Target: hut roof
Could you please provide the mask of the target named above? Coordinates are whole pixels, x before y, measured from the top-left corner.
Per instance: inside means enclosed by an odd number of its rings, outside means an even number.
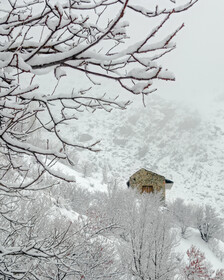
[[[157,173],[151,171],[144,168],[142,168],[140,169],[134,173],[131,177],[135,175],[144,171],[146,171],[146,172],[151,174],[154,175],[164,178],[165,178],[165,177]]]
[[[165,183],[167,184],[171,184],[174,183],[174,182],[168,179],[165,179]]]

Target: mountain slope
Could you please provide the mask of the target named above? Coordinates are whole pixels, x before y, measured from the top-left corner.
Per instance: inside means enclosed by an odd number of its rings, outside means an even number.
[[[142,105],[136,108],[135,103],[127,111],[114,111],[109,114],[104,112],[99,112],[96,114],[87,113],[82,115],[79,120],[71,130],[73,137],[83,143],[87,144],[99,139],[101,140],[100,148],[101,152],[96,154],[92,154],[84,152],[78,152],[78,158],[87,162],[95,168],[95,171],[106,166],[110,171],[110,175],[120,183],[120,185],[125,187],[125,183],[132,174],[142,166],[163,175],[168,179],[172,179],[175,183],[171,191],[167,192],[168,199],[173,199],[177,197],[183,197],[187,202],[204,203],[208,203],[215,207],[224,217],[224,191],[222,186],[224,177],[224,127],[221,126],[224,121],[224,109],[215,110],[210,118],[203,119],[200,114],[193,110],[161,99],[157,97],[151,100],[149,105],[145,108]]]

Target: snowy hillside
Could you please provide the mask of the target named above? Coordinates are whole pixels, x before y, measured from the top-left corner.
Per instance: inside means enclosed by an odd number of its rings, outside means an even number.
[[[53,193],[53,200],[57,202],[53,208],[55,213],[54,216],[58,217],[62,216],[66,220],[73,222],[81,217],[83,218],[83,209],[85,211],[98,203],[101,209],[101,203],[105,203],[100,199],[104,200],[104,196],[100,196],[102,192],[106,194],[111,190],[107,188],[107,184],[103,183],[103,176],[99,172],[89,175],[83,174],[83,172],[78,172],[71,168],[59,163],[56,167],[66,174],[72,175],[76,177],[76,184],[72,187],[73,189],[72,195],[67,196],[67,199],[64,199],[66,195],[66,189],[58,189],[60,193]],[[193,246],[198,249],[204,254],[206,262],[210,263],[212,270],[224,269],[224,242],[215,238],[208,242],[203,241],[198,230],[189,226],[186,235],[184,239],[174,222],[173,226],[175,229],[175,237],[177,240],[177,245],[174,247],[181,260],[187,263],[187,257],[186,252]],[[201,202],[200,197],[194,199],[194,206],[198,206]],[[171,191],[168,199],[173,199],[172,195],[173,191]],[[117,210],[114,206],[111,210],[116,213]],[[110,199],[111,194],[109,194],[107,199]],[[190,195],[186,201],[190,201]],[[178,197],[178,193],[176,193],[176,197]],[[116,215],[120,215],[118,211]],[[113,243],[115,241],[109,241]]]
[[[88,163],[96,173],[106,169],[112,178],[116,179],[121,187],[126,187],[126,182],[130,176],[137,170],[143,167],[163,175],[167,178],[173,180],[175,184],[172,189],[167,195],[170,200],[181,197],[188,202],[207,203],[213,206],[224,216],[224,192],[223,188],[224,170],[224,129],[223,125],[224,121],[224,109],[218,109],[206,118],[201,117],[199,113],[189,108],[154,97],[145,108],[141,105],[136,108],[136,104],[132,105],[127,111],[114,111],[110,113],[100,112],[96,114],[89,113],[81,116],[70,133],[83,144],[91,143],[97,140],[101,140],[100,146],[101,152],[94,154],[81,152],[76,154],[76,163],[84,161]],[[74,168],[78,168],[77,164]]]
[[[207,118],[203,118],[200,114],[189,108],[185,108],[180,105],[169,102],[155,96],[150,102],[150,106],[146,107],[140,106],[136,109],[134,105],[126,111],[115,111],[111,113],[99,112],[95,114],[83,113],[69,134],[83,144],[88,144],[101,139],[99,146],[102,152],[95,153],[76,151],[71,157],[75,164],[72,168],[60,164],[60,169],[66,173],[76,176],[76,185],[80,191],[84,189],[92,193],[100,191],[107,192],[107,182],[116,181],[120,188],[126,188],[126,182],[131,174],[143,166],[162,175],[175,182],[173,189],[167,192],[167,200],[172,201],[177,198],[182,198],[187,203],[192,203],[197,206],[207,204],[213,206],[221,216],[224,216],[224,191],[222,185],[224,174],[224,129],[222,125],[224,118],[224,110],[216,108]],[[209,244],[202,240],[198,231],[189,227],[187,238],[183,239],[179,233],[179,244],[176,250],[183,256],[189,248],[193,245],[205,253],[206,260],[212,264],[213,269],[220,269],[224,267],[224,243],[216,240]]]
[[[216,34],[218,23],[210,19],[211,9],[205,5],[209,15],[204,17],[213,26],[209,29],[204,21],[200,27],[197,20],[206,11],[200,5],[194,26],[190,27],[189,38],[184,36],[185,18],[200,0],[141,1],[137,0],[0,0],[0,261],[0,279],[15,280],[192,280],[224,280],[224,192],[222,187],[224,174],[224,109],[222,68],[223,43],[219,43],[220,31]],[[197,109],[203,98],[203,109],[198,113],[193,109],[176,103],[178,94],[183,102],[191,102]],[[150,173],[142,168],[153,171],[149,184],[144,182],[144,176],[133,176],[133,186],[130,176],[140,168],[148,178]],[[174,187],[164,195],[159,190],[174,180]],[[156,95],[157,89],[160,96],[166,94],[166,98],[175,98],[175,102],[165,101]],[[143,187],[140,192],[126,185],[128,179],[131,186]],[[184,44],[180,54],[176,50],[179,41]],[[212,98],[217,100],[210,107],[206,106]],[[177,81],[174,86],[167,86],[168,82]],[[193,43],[193,50],[187,42]],[[201,44],[195,45],[196,38]],[[204,32],[206,36],[197,36]]]

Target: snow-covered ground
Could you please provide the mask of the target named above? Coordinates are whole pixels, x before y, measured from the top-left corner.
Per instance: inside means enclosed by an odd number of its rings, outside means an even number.
[[[217,255],[217,252],[213,252],[213,251],[209,243],[207,243],[201,239],[200,235],[198,230],[189,227],[186,238],[182,238],[180,233],[177,230],[178,241],[178,245],[175,250],[176,252],[180,253],[183,258],[183,260],[187,261],[187,257],[186,252],[192,245],[199,249],[205,254],[206,261],[207,261],[211,264],[213,269],[215,270],[224,268],[224,242],[219,241],[219,251],[223,253],[223,257],[222,261]],[[58,162],[57,167],[63,172],[70,175],[75,176],[76,180],[76,186],[81,189],[84,189],[92,193],[100,191],[107,192],[107,184],[102,184],[102,174],[96,173],[91,177],[84,178],[82,173],[75,170]],[[62,205],[55,210],[60,211],[60,215],[64,216],[67,219],[73,222],[78,220],[80,216],[79,214],[69,209],[67,209]],[[171,199],[173,197],[169,190],[168,195],[168,199]],[[191,201],[190,197],[186,197],[186,199]],[[180,198],[184,196],[183,192]],[[199,205],[201,203],[198,199]],[[178,197],[178,194],[175,195]]]
[[[126,187],[126,183],[130,176],[139,169],[143,167],[163,175],[167,178],[174,181],[174,185],[171,191],[167,192],[167,198],[171,200],[181,196],[186,202],[201,203],[206,203],[211,205],[219,211],[220,215],[224,216],[224,192],[223,188],[224,170],[224,129],[221,123],[224,123],[224,110],[219,110],[210,120],[205,120],[196,112],[182,108],[158,98],[147,108],[140,107],[134,108],[134,106],[127,111],[107,113],[99,111],[96,115],[88,114],[81,116],[73,128],[74,134],[74,141],[80,139],[80,143],[85,144],[92,143],[96,140],[101,140],[100,147],[102,151],[98,153],[93,154],[82,152],[77,156],[81,159],[88,162],[94,166],[99,167],[106,166],[111,177],[117,180],[121,187]],[[86,140],[88,135],[90,140]]]
[[[76,143],[87,145],[91,144],[98,140],[102,141],[97,146],[102,152],[93,153],[86,151],[72,151],[71,158],[74,162],[74,167],[58,163],[56,167],[66,174],[76,177],[76,187],[87,190],[90,192],[107,191],[107,182],[115,181],[120,188],[126,188],[126,182],[134,172],[143,167],[163,175],[174,182],[173,188],[167,192],[167,200],[172,201],[177,198],[182,198],[187,203],[193,203],[197,205],[209,204],[214,207],[220,215],[224,218],[224,191],[223,187],[224,173],[224,110],[221,102],[211,103],[211,109],[206,117],[201,115],[192,108],[186,108],[181,104],[169,103],[156,95],[149,100],[146,108],[139,102],[134,103],[125,111],[114,111],[110,113],[103,111],[77,113],[78,120],[72,123],[65,135]],[[193,245],[201,249],[205,254],[208,261],[212,263],[214,269],[224,268],[224,262],[218,259],[206,243],[200,238],[199,233],[192,229],[188,238],[180,240],[179,250],[183,253]],[[66,88],[73,87],[74,83],[67,79]],[[220,250],[224,252],[224,247],[220,242]],[[64,210],[63,215],[71,215]]]
[[[177,230],[178,242],[178,247],[174,250],[182,255],[183,260],[187,261],[187,257],[186,252],[192,245],[199,249],[205,254],[206,261],[207,261],[212,265],[212,269],[216,270],[219,269],[224,269],[224,242],[219,241],[219,251],[223,256],[223,257],[217,256],[218,252],[213,250],[209,243],[207,243],[201,239],[200,235],[198,230],[189,227],[186,238],[182,238],[180,233]],[[58,163],[57,166],[63,173],[75,176],[76,180],[76,188],[84,189],[92,193],[102,191],[107,193],[107,184],[102,183],[103,177],[102,179],[102,174],[98,173],[94,173],[91,177],[84,178],[82,172],[79,172],[65,165]],[[56,210],[61,212],[59,213],[67,219],[73,222],[79,220],[79,214],[71,210],[67,209],[62,205]],[[168,201],[173,199],[171,191],[167,191]],[[185,196],[186,201],[192,201],[191,196]],[[181,196],[177,193],[175,197],[182,197],[185,195],[180,191]],[[198,204],[201,204],[200,200],[198,200]]]
[[[180,241],[179,245],[176,250],[181,253],[186,252],[192,246],[194,246],[204,253],[206,259],[212,266],[214,270],[220,269],[224,268],[224,262],[219,259],[209,247],[209,245],[202,240],[198,231],[194,229],[190,229],[189,232],[189,237],[185,239],[186,238],[181,238]],[[184,259],[187,260],[187,257],[185,253],[184,257],[185,255]],[[221,246],[220,244],[220,248],[221,250]]]

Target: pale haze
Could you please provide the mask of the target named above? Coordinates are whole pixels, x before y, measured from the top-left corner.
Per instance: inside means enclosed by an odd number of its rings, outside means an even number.
[[[192,105],[204,113],[210,109],[211,102],[224,102],[224,82],[223,78],[224,72],[224,35],[224,1],[220,0],[206,0],[200,1],[191,9],[181,16],[185,24],[184,29],[176,36],[177,47],[175,51],[168,55],[165,59],[170,70],[174,72],[176,77],[176,82],[172,83],[164,83],[160,86],[159,93],[163,97],[168,98]]]
[[[0,279],[57,280],[130,280],[191,280],[196,279],[224,280],[224,125],[223,42],[224,26],[223,22],[224,0],[0,0],[0,260]]]

